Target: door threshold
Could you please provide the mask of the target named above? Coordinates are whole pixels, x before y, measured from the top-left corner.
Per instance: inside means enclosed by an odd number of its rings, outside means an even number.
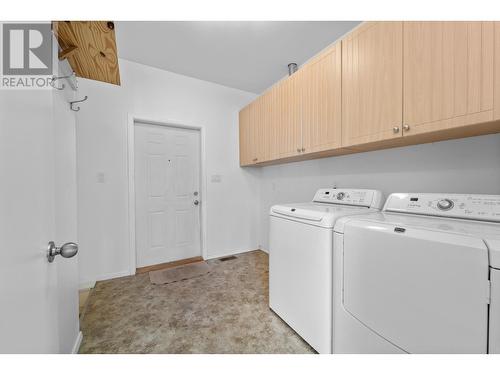
[[[149,272],[158,270],[171,268],[183,265],[200,262],[204,261],[204,260],[201,256],[197,256],[197,257],[188,258],[175,261],[158,264],[144,267],[136,268],[136,274],[141,274]]]

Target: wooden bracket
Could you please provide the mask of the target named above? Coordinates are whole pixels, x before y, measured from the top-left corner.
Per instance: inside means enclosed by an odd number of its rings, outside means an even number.
[[[68,58],[74,54],[76,51],[77,53],[78,47],[76,46],[71,46],[59,52],[58,57],[61,61]]]

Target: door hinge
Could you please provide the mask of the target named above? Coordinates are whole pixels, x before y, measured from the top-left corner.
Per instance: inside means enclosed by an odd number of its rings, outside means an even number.
[[[487,280],[487,292],[486,294],[487,304],[490,304],[491,302],[491,281],[489,280]]]

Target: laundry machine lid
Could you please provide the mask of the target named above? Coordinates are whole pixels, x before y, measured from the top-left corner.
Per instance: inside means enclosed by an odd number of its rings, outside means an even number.
[[[312,202],[308,202],[306,203],[297,203],[277,205],[272,206],[270,212],[270,216],[278,217],[290,220],[297,221],[307,224],[328,228],[333,228],[337,219],[347,215],[353,215],[372,212],[377,210],[365,207],[341,205]]]
[[[379,211],[383,204],[383,195],[379,190],[343,188],[341,189],[331,188],[318,189],[315,194],[312,202],[284,204],[273,205],[270,210],[270,215],[273,216],[301,222],[326,228],[333,228],[337,219],[345,216]]]
[[[366,215],[363,220],[354,217],[344,224],[343,257],[343,288],[342,303],[346,311],[352,315],[368,328],[402,350],[412,353],[485,353],[487,349],[488,291],[488,250],[481,238],[447,231],[434,231],[416,226],[399,227],[387,221],[372,219],[376,216],[384,218],[388,215]]]

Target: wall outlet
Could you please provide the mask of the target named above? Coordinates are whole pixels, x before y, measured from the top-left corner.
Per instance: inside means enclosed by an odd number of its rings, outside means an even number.
[[[221,181],[221,175],[212,175],[211,178],[211,182],[214,183],[220,183]]]

